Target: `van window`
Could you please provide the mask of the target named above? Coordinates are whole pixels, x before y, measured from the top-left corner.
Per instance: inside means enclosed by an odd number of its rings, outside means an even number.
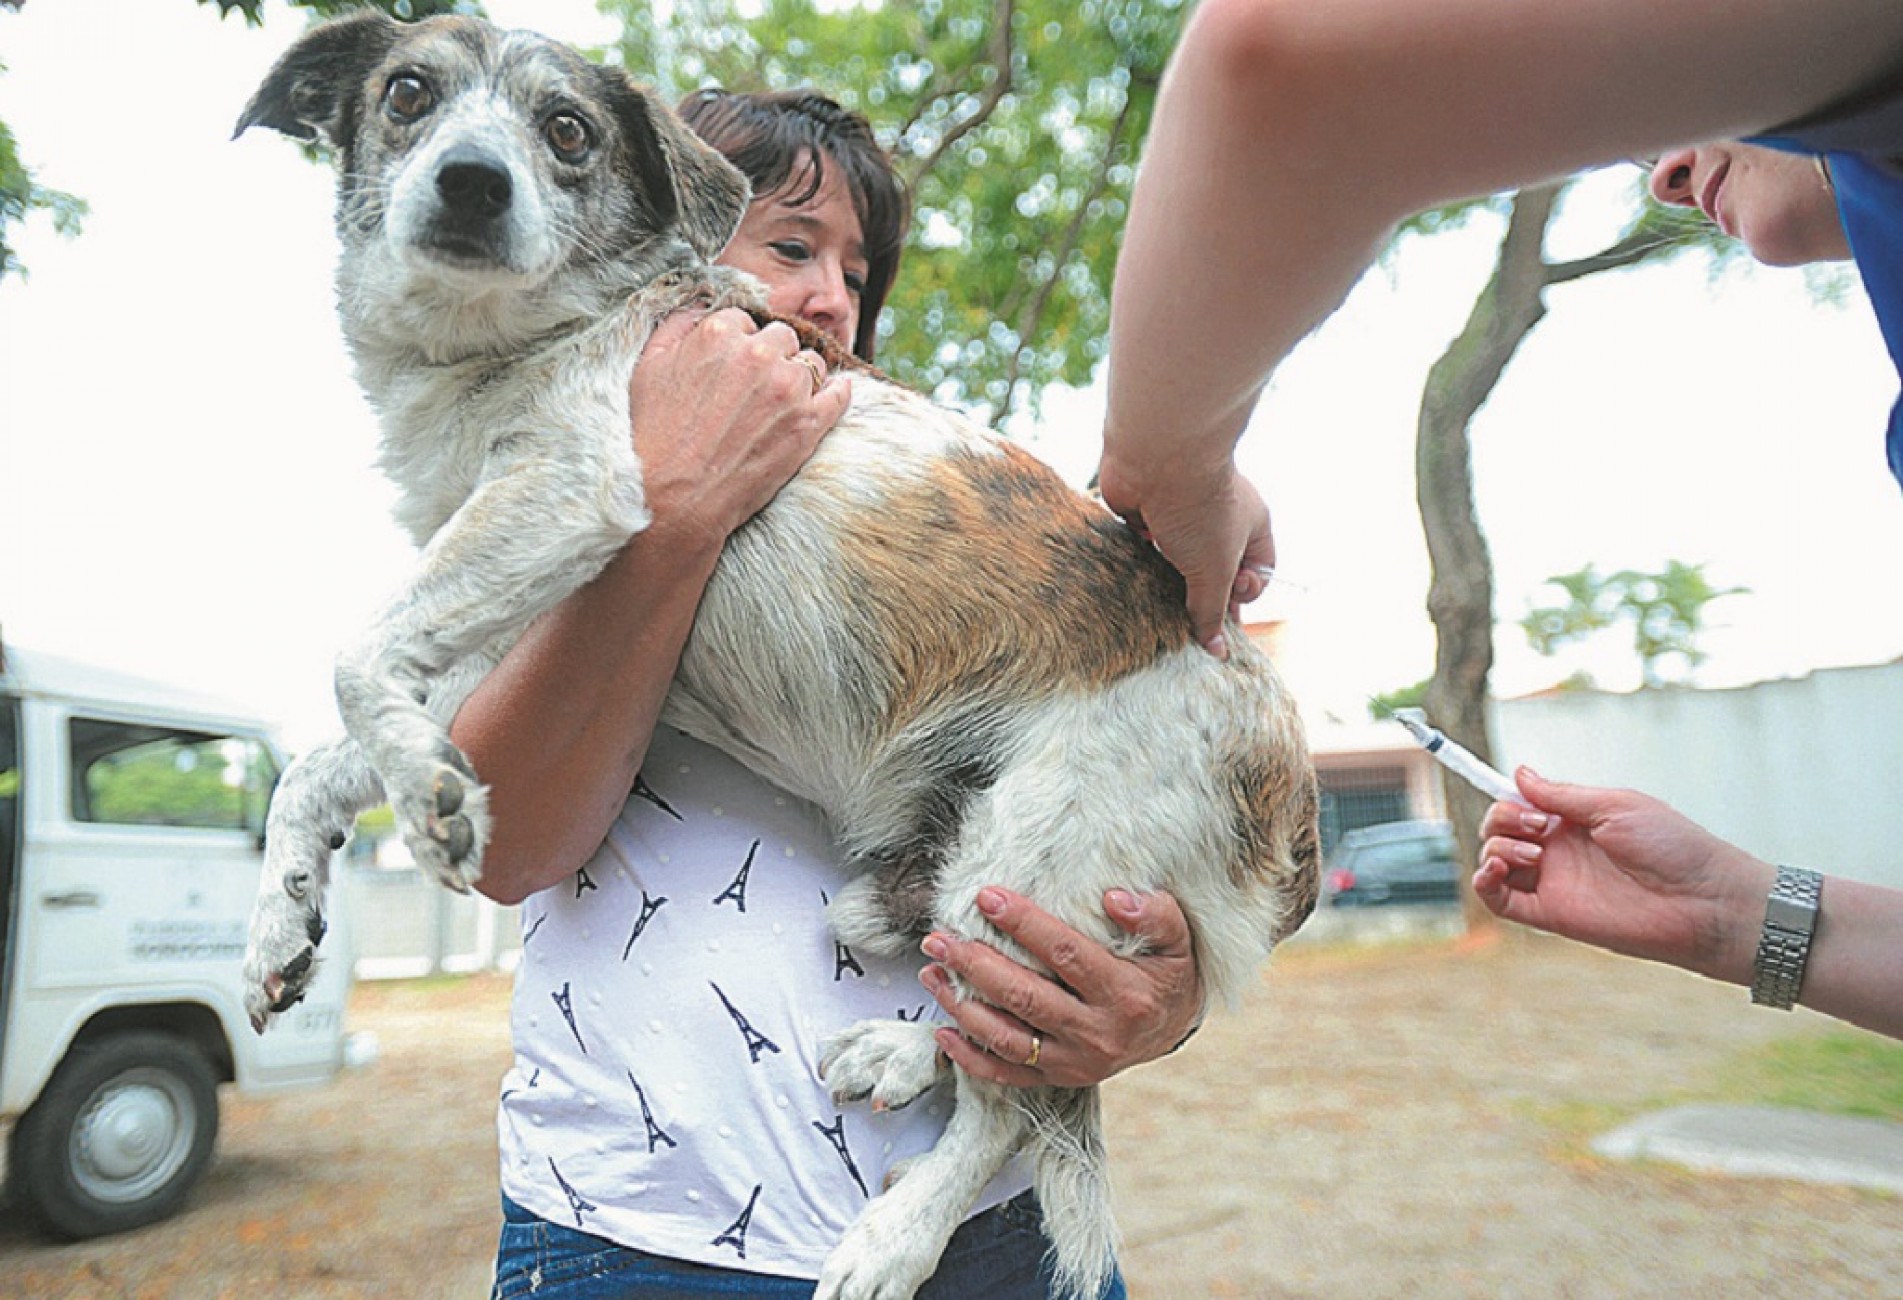
[[[268,750],[258,739],[118,721],[75,717],[69,721],[72,816],[82,822],[258,831],[263,827],[265,806],[278,772]]]

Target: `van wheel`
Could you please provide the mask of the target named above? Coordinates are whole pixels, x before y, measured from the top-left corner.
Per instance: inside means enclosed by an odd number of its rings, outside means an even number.
[[[69,1238],[85,1238],[123,1231],[165,1218],[176,1212],[209,1162],[218,1126],[215,1075],[202,1054],[185,1041],[168,1034],[141,1032],[116,1035],[76,1046],[59,1065],[38,1100],[18,1121],[11,1138],[9,1170],[16,1195],[50,1229]]]

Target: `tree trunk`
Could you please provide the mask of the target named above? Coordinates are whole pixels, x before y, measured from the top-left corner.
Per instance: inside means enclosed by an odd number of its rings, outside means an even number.
[[[1417,494],[1431,565],[1428,611],[1436,630],[1436,662],[1424,702],[1435,726],[1482,758],[1491,761],[1488,721],[1488,680],[1492,664],[1493,586],[1490,557],[1474,504],[1469,429],[1517,348],[1546,313],[1542,294],[1549,280],[1542,247],[1560,185],[1549,184],[1520,191],[1513,199],[1510,220],[1490,280],[1475,303],[1466,325],[1429,371],[1417,428]],[[1461,861],[1470,867],[1478,861],[1480,821],[1489,800],[1451,776],[1444,785]],[[1498,925],[1465,885],[1462,906],[1470,930],[1492,930]]]

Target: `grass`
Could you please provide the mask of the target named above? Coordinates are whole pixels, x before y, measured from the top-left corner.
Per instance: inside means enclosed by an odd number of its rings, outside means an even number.
[[[1550,1100],[1525,1106],[1524,1111],[1556,1133],[1556,1152],[1564,1158],[1595,1160],[1586,1153],[1590,1139],[1646,1112],[1697,1102],[1774,1106],[1903,1122],[1903,1044],[1869,1033],[1847,1029],[1783,1038],[1736,1054],[1707,1076],[1666,1094],[1637,1102],[1612,1103],[1585,1099]]]
[[[1725,1064],[1711,1084],[1709,1098],[1728,1102],[1795,1107],[1817,1111],[1903,1121],[1903,1043],[1848,1029],[1777,1040],[1737,1056]]]

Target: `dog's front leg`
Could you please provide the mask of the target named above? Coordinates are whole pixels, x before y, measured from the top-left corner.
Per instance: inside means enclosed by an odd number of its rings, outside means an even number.
[[[486,793],[446,729],[462,699],[440,695],[449,668],[500,639],[511,641],[536,617],[591,579],[626,540],[648,523],[636,467],[624,432],[608,455],[522,459],[482,484],[428,543],[418,579],[388,607],[364,639],[341,658],[336,671],[337,700],[347,730],[360,744],[384,785],[399,829],[420,868],[462,893],[478,878],[489,826]]]
[[[902,1166],[892,1186],[870,1202],[825,1260],[814,1300],[908,1300],[933,1273],[951,1236],[976,1198],[1018,1147],[1026,1134],[1026,1118],[1004,1087],[973,1079],[959,1070],[955,1108],[945,1132],[931,1150]]]
[[[301,1000],[315,972],[315,950],[326,930],[323,907],[331,854],[343,845],[359,811],[376,803],[381,793],[375,777],[358,746],[343,739],[303,754],[287,768],[272,797],[267,825],[266,850],[259,895],[252,914],[243,977],[245,1006],[253,1029],[262,1032],[271,1014],[282,1012]]]

